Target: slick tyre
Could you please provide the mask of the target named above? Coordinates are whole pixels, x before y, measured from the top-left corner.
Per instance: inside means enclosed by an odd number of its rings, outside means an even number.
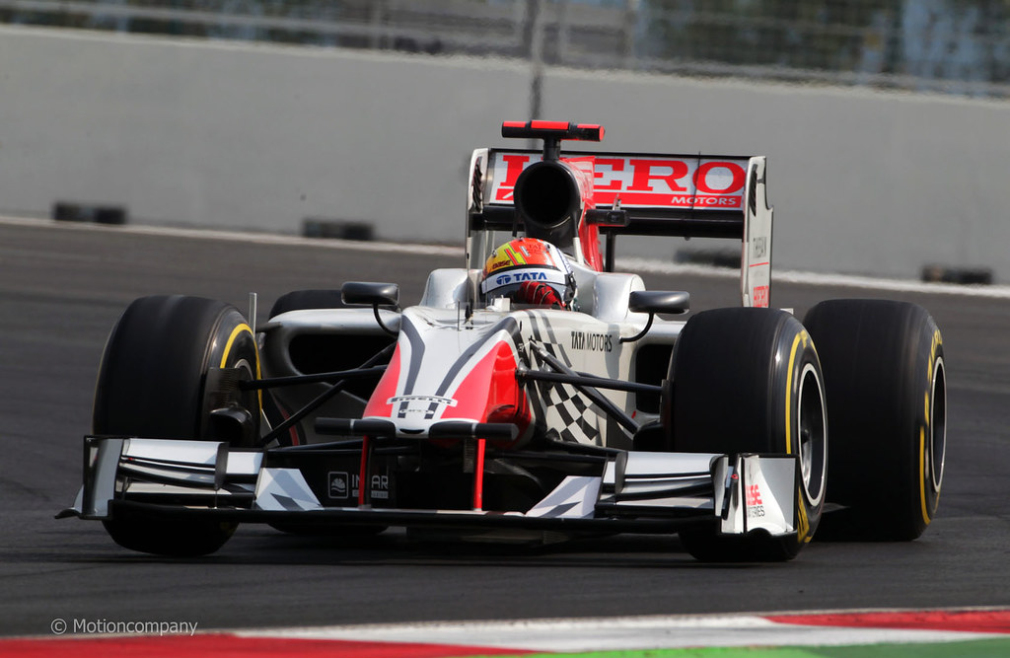
[[[142,437],[225,441],[235,446],[254,446],[259,435],[260,397],[256,391],[239,391],[233,386],[207,386],[210,368],[227,368],[244,380],[259,377],[259,358],[255,336],[240,311],[229,305],[208,299],[182,296],[152,296],[134,301],[111,331],[100,366],[93,412],[93,434]],[[117,543],[132,550],[168,556],[194,556],[213,553],[232,536],[237,524],[197,520],[155,519],[136,514],[104,521],[107,531]]]
[[[754,308],[730,308],[703,312],[691,318],[679,336],[671,366],[672,394],[672,443],[676,451],[711,453],[773,453],[798,455],[801,469],[797,482],[797,510],[793,523],[795,533],[776,538],[760,530],[743,536],[720,535],[714,525],[686,529],[680,533],[684,548],[699,561],[717,562],[785,561],[794,558],[818,528],[825,497],[828,437],[823,382],[817,351],[802,324],[786,312]]]
[[[829,453],[828,501],[845,507],[824,516],[820,538],[887,541],[913,540],[922,534],[936,513],[943,476],[946,438],[946,378],[942,336],[933,318],[922,307],[908,303],[879,300],[831,300],[815,305],[803,321],[817,345],[825,377],[831,445]]]

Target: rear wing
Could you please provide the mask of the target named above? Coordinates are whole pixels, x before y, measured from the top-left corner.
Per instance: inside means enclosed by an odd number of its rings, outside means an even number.
[[[605,270],[613,271],[617,235],[727,238],[741,241],[741,290],[743,306],[768,307],[770,300],[772,210],[766,199],[766,157],[586,152],[565,151],[563,159],[592,170],[595,211],[591,217],[606,238]],[[496,231],[523,232],[523,219],[514,209],[513,194],[519,175],[531,165],[542,160],[542,152],[530,150],[477,149],[472,156],[467,204],[468,257],[471,269],[483,266],[481,256],[495,244],[484,244]]]

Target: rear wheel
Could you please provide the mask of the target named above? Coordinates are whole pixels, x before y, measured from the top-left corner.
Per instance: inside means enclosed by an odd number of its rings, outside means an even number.
[[[797,532],[778,538],[762,532],[741,536],[721,536],[713,525],[681,531],[682,544],[695,557],[704,561],[783,561],[795,557],[817,528],[824,500],[827,466],[827,428],[822,376],[815,346],[800,322],[785,312],[752,308],[732,308],[703,312],[691,318],[678,338],[671,369],[673,383],[671,443],[676,451],[711,453],[770,453],[799,455],[800,473],[797,489],[797,513],[792,522]]]
[[[278,298],[271,309],[269,316],[271,318],[290,311],[338,308],[344,308],[341,290],[323,289],[308,289],[289,292]]]
[[[271,309],[269,316],[272,320],[276,316],[292,311],[344,308],[341,289],[307,289],[289,292],[278,298]],[[321,537],[364,537],[378,534],[385,530],[385,526],[325,526],[314,524],[300,524],[296,522],[275,522],[268,525],[282,532],[295,535]],[[288,417],[271,395],[264,399],[267,417],[273,425],[280,424]],[[302,444],[305,440],[301,433],[297,424],[291,431],[295,433]]]
[[[942,337],[934,320],[924,308],[913,304],[880,300],[833,300],[820,303],[808,312],[804,324],[816,342],[824,370],[832,441],[829,462],[829,500],[846,508],[824,515],[822,539],[914,540],[924,532],[936,512],[943,477],[946,431],[946,382]]]
[[[155,296],[138,299],[128,307],[109,336],[99,371],[93,415],[93,433],[139,437],[226,441],[235,446],[254,446],[259,435],[260,401],[256,391],[238,391],[235,386],[207,384],[210,368],[229,369],[231,374],[245,380],[259,377],[259,359],[255,336],[241,313],[230,305],[203,298],[179,296]],[[192,556],[215,552],[232,536],[237,524],[198,520],[163,520],[134,515],[106,520],[105,527],[115,541],[128,549],[163,555]]]
[[[341,290],[325,289],[306,289],[288,292],[276,299],[268,315],[271,322],[277,316],[292,311],[344,308]],[[264,414],[272,427],[282,424],[290,415],[291,410],[283,405],[277,393],[266,391],[262,398]],[[288,435],[280,438],[281,445],[292,445],[306,442],[300,423],[290,428]],[[264,354],[269,355],[271,350],[266,349]],[[266,340],[270,340],[269,333]],[[316,353],[311,356],[317,358]]]

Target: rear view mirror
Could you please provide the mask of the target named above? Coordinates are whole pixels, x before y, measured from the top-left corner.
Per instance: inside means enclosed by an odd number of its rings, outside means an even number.
[[[680,314],[685,313],[689,310],[690,300],[690,293],[682,291],[632,291],[629,297],[629,311],[637,313],[649,313],[649,318],[643,330],[635,336],[620,339],[621,343],[637,341],[646,335],[652,326],[655,314],[659,313],[670,314]]]
[[[688,312],[690,305],[690,293],[682,291],[632,291],[629,298],[629,310],[638,313],[647,313],[682,314]]]
[[[341,288],[342,302],[348,305],[362,305],[396,307],[398,303],[399,289],[396,283],[352,282],[345,282]]]

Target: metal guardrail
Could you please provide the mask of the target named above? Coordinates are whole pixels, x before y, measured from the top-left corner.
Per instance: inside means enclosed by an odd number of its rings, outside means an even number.
[[[630,55],[635,36],[637,14],[633,9],[523,0],[488,2],[477,0],[430,0],[422,3],[399,0],[275,1],[267,0],[141,0],[113,1],[77,0],[0,0],[0,22],[189,36],[412,51],[526,57],[530,55],[533,23],[542,18],[544,51],[553,63],[576,63],[584,53],[597,53],[610,58]]]
[[[7,22],[39,24],[61,27],[89,28],[186,36],[287,42],[374,48],[405,48],[412,44],[431,48],[436,44],[443,44],[449,48],[515,49],[522,36],[518,31],[522,25],[511,10],[498,17],[489,16],[485,29],[462,31],[450,25],[390,22],[381,10],[384,3],[376,2],[357,11],[333,12],[333,16],[319,15],[305,17],[263,10],[269,5],[253,2],[218,2],[216,11],[211,3],[194,1],[188,6],[173,1],[160,6],[153,4],[132,4],[71,0],[0,0],[0,11],[7,10],[11,15]],[[327,37],[338,37],[338,42],[326,43]]]
[[[735,11],[713,11],[707,3],[682,4],[651,0],[0,0],[0,22],[210,38],[446,54],[461,54],[529,59],[536,68],[543,64],[586,68],[629,69],[699,76],[726,76],[954,93],[1010,99],[1010,7],[1001,15],[950,14],[945,33],[929,3],[858,0],[832,4],[843,9],[831,15],[803,9],[786,16],[783,3],[744,3]],[[956,48],[979,53],[955,65],[942,57]],[[910,54],[909,43],[919,39],[919,55]],[[924,23],[918,34],[907,25],[916,20]]]

